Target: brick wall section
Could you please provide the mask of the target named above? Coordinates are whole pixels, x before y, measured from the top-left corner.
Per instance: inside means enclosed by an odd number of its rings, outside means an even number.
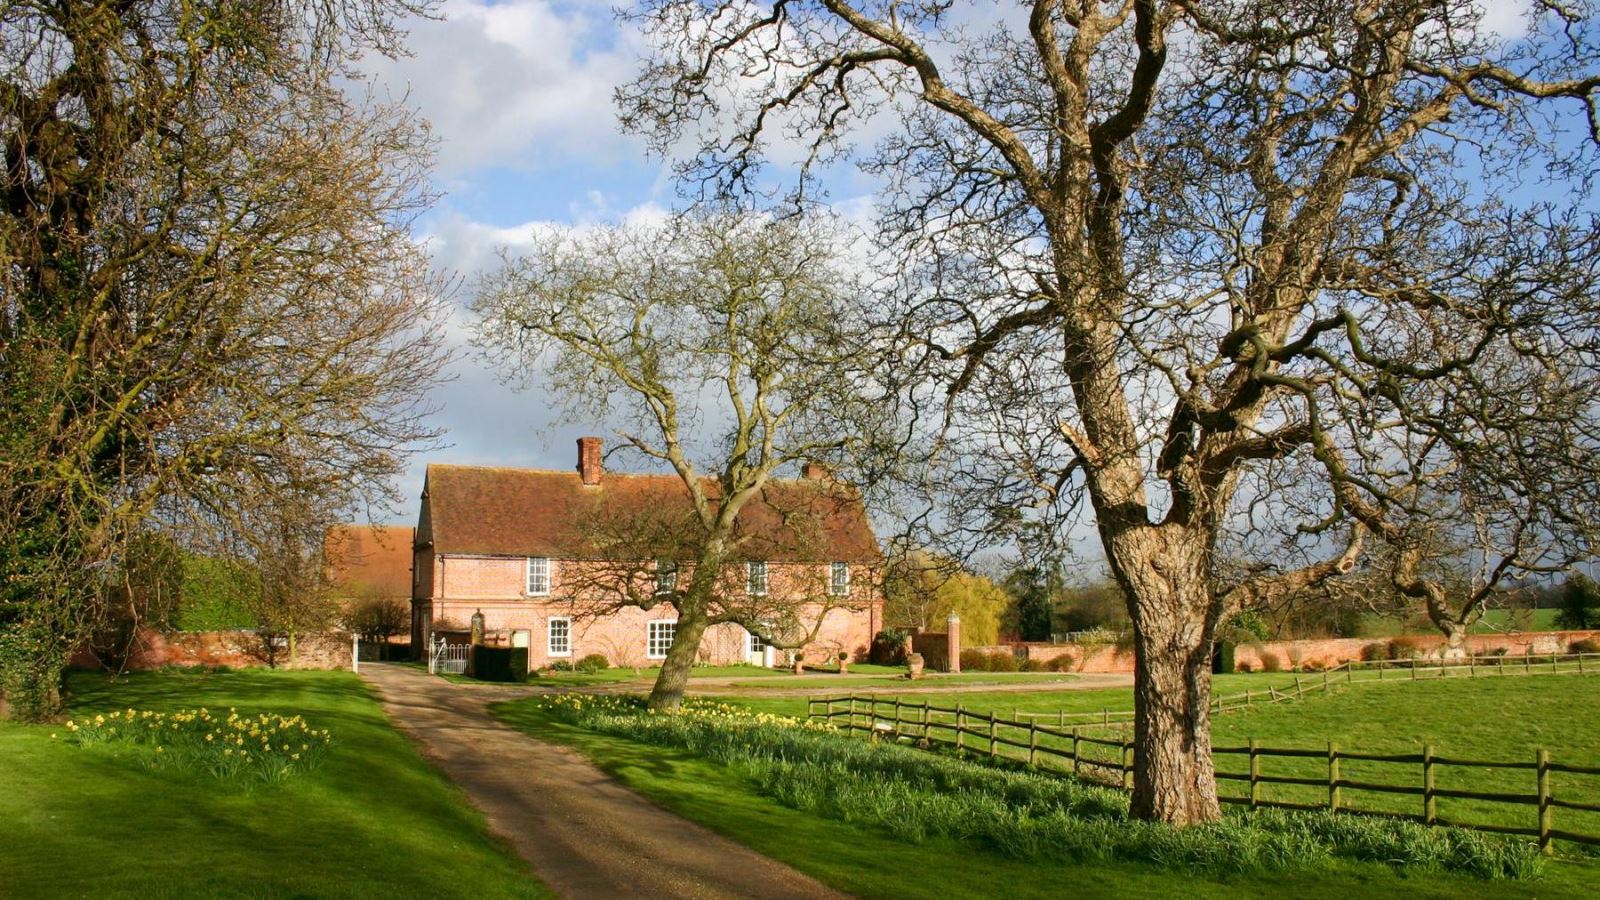
[[[171,666],[225,666],[236,668],[268,665],[270,658],[260,636],[251,631],[189,632],[161,633],[153,631],[140,631],[136,648],[125,667],[131,671],[142,671]],[[297,636],[296,660],[291,665],[287,648],[280,648],[272,662],[279,668],[310,669],[349,669],[351,665],[352,642],[350,635],[342,633],[312,633]],[[71,664],[78,668],[102,668],[101,663],[90,650],[82,650],[72,658]]]
[[[1392,638],[1339,638],[1257,642],[1238,645],[1235,650],[1235,667],[1261,671],[1263,654],[1275,655],[1284,668],[1308,665],[1326,668],[1362,658],[1363,649],[1372,644],[1387,644]],[[1074,656],[1073,671],[1092,673],[1131,673],[1135,671],[1135,656],[1132,649],[1109,645],[1082,646],[1073,644],[1018,643],[1014,644],[966,648],[987,653],[1012,653],[1020,659],[1047,662],[1063,655]],[[1508,655],[1565,653],[1575,641],[1587,639],[1600,640],[1600,630],[1469,635],[1464,649],[1476,656],[1494,655],[1503,648]],[[1418,635],[1405,638],[1419,643],[1425,655],[1437,656],[1443,650],[1443,636]],[[936,636],[922,634],[918,639]]]
[[[1391,638],[1349,638],[1291,641],[1278,641],[1242,644],[1235,649],[1235,665],[1261,671],[1263,655],[1273,654],[1285,668],[1310,664],[1325,668],[1361,658],[1364,648],[1375,643],[1387,643]],[[1586,639],[1600,639],[1600,630],[1468,635],[1463,649],[1475,656],[1494,655],[1504,648],[1507,655],[1566,653],[1574,642]],[[1444,648],[1443,636],[1418,636],[1405,638],[1419,643],[1425,656],[1438,656]]]
[[[478,557],[447,554],[434,559],[433,596],[418,600],[418,617],[433,622],[448,621],[466,627],[474,613],[482,611],[491,642],[509,644],[520,638],[528,641],[531,667],[540,668],[558,661],[575,661],[590,653],[601,653],[617,666],[647,666],[659,662],[647,656],[648,621],[676,621],[677,611],[665,603],[651,610],[629,607],[596,615],[595,602],[575,602],[571,593],[584,583],[584,561],[552,559],[550,596],[526,596],[526,560],[519,557]],[[822,662],[845,650],[855,659],[865,659],[873,636],[881,626],[882,599],[876,588],[877,572],[855,565],[852,572],[850,595],[837,601],[852,607],[827,609],[815,639],[800,649],[810,663]],[[741,626],[725,623],[709,628],[700,646],[700,660],[714,664],[752,663],[782,665],[784,653],[748,654],[748,635]],[[793,595],[798,602],[813,594],[828,572],[827,565],[770,563],[769,594],[776,602]],[[549,652],[549,621],[563,616],[571,619],[571,654],[554,658]],[[802,608],[802,619],[809,624],[824,610],[821,604]],[[743,567],[733,566],[730,578],[737,578],[742,589]],[[689,578],[687,569],[679,572],[679,579]]]
[[[911,639],[913,652],[921,654],[924,659],[924,665],[928,670],[949,671],[948,633],[921,632],[913,635]]]

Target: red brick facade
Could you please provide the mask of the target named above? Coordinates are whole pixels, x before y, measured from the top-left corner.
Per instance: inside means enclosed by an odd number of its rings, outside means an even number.
[[[422,635],[439,625],[467,627],[473,614],[482,612],[490,641],[530,647],[530,666],[538,668],[599,652],[615,666],[649,666],[660,662],[648,652],[649,622],[677,620],[677,611],[665,602],[650,610],[631,607],[597,612],[602,601],[578,602],[563,587],[581,579],[582,560],[549,560],[550,584],[548,596],[529,596],[526,592],[527,558],[440,555],[418,550],[418,570],[431,572],[430,595],[414,600],[416,634]],[[809,661],[821,661],[847,651],[853,659],[865,659],[872,638],[881,627],[882,604],[875,568],[852,571],[849,595],[831,599],[813,640],[800,649]],[[701,643],[700,658],[710,664],[784,665],[786,652],[751,652],[749,632],[736,624],[712,625]],[[828,564],[769,563],[770,591],[781,598],[786,590],[803,599],[809,593],[793,589],[797,583],[811,583]],[[551,655],[551,619],[567,621],[567,653]],[[800,616],[809,625],[824,607],[814,604]],[[555,629],[558,646],[562,628]]]

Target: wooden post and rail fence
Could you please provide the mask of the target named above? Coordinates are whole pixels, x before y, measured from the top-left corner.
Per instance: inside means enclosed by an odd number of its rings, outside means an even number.
[[[1541,748],[1518,760],[1480,760],[1440,756],[1431,744],[1414,753],[1364,753],[1345,749],[1331,742],[1323,748],[1274,748],[1250,740],[1246,745],[1213,747],[1219,783],[1240,785],[1242,793],[1223,793],[1222,802],[1258,808],[1328,809],[1344,813],[1396,817],[1432,824],[1532,837],[1547,854],[1556,840],[1600,847],[1600,779],[1600,767],[1559,763]],[[1109,785],[1131,788],[1134,768],[1134,743],[1119,735],[1085,733],[1095,728],[1131,720],[1132,712],[1026,714],[973,711],[958,703],[948,707],[901,698],[853,695],[808,700],[808,717],[878,739],[909,742],[927,749],[946,747],[1036,767],[1088,776]],[[1438,800],[1531,808],[1528,826],[1445,818],[1438,812]],[[1217,698],[1222,711],[1251,705],[1253,693],[1265,702],[1279,702],[1323,690],[1349,678],[1353,669],[1342,667],[1310,682],[1302,678],[1293,691],[1246,692],[1236,706],[1233,698]],[[1476,790],[1439,786],[1440,771],[1461,772],[1493,770],[1499,780],[1527,781],[1524,789]],[[1416,797],[1414,811],[1378,809],[1352,802],[1351,794]],[[1578,822],[1563,831],[1555,823],[1557,809],[1576,811]],[[1264,773],[1263,760],[1291,761],[1292,773]],[[1384,773],[1355,779],[1347,766]],[[1600,673],[1600,664],[1572,662],[1586,673]],[[1566,779],[1560,793],[1551,786],[1553,773]],[[1238,768],[1225,766],[1232,759],[1244,763]]]

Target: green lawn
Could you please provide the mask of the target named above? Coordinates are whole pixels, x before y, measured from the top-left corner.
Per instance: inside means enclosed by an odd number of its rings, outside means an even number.
[[[861,672],[853,665],[846,675],[831,674],[794,676],[784,679],[765,679],[755,682],[734,682],[731,687],[752,690],[814,689],[822,691],[838,687],[841,692],[858,691],[881,693],[893,692],[911,685],[901,667],[873,667],[890,669],[888,673],[877,674]],[[968,672],[959,674],[929,673],[925,679],[915,684],[925,687],[955,684],[964,685],[998,685],[1022,683],[1064,684],[1073,681],[1076,676],[1063,673],[1017,673]]]
[[[1013,859],[981,847],[944,840],[904,843],[856,826],[795,811],[760,795],[754,782],[732,770],[689,754],[586,731],[556,720],[531,701],[514,701],[493,707],[504,720],[541,738],[575,746],[598,765],[655,802],[847,892],[866,898],[931,898],[1004,896],[1019,898],[1075,896],[1235,898],[1254,897],[1342,898],[1402,894],[1412,898],[1497,897],[1586,897],[1596,869],[1576,863],[1554,863],[1546,877],[1536,882],[1488,882],[1448,877],[1403,877],[1382,866],[1343,865],[1317,873],[1207,880],[1188,873],[1128,865],[1045,865]]]
[[[1403,670],[1381,683],[1371,678],[1297,701],[1259,706],[1213,717],[1213,741],[1217,747],[1246,746],[1251,738],[1270,748],[1326,749],[1330,740],[1346,751],[1385,754],[1415,754],[1431,743],[1438,757],[1532,764],[1537,748],[1546,748],[1555,762],[1600,768],[1600,676],[1549,674],[1468,677],[1452,668],[1450,677],[1410,681]],[[1131,709],[1131,688],[1098,691],[929,695],[901,695],[905,700],[1010,716],[1016,711],[1082,711]],[[1535,773],[1526,769],[1436,766],[1435,775],[1438,788],[1525,794],[1535,793]],[[1448,798],[1437,800],[1438,816],[1465,822],[1531,827],[1536,824],[1536,807]],[[1347,761],[1341,764],[1340,779],[1403,786],[1421,785],[1420,764]],[[1363,809],[1419,815],[1420,797],[1349,789],[1342,802]],[[1219,675],[1214,681],[1219,694],[1292,687],[1294,674]],[[1551,788],[1556,797],[1600,804],[1600,777],[1553,773]],[[1326,778],[1327,760],[1268,758],[1262,759],[1263,776]],[[805,698],[730,698],[726,701],[773,714],[805,716]],[[1325,787],[1272,785],[1263,787],[1261,797],[1292,802],[1322,802],[1328,798]],[[1600,814],[1563,809],[1556,812],[1556,829],[1600,835]],[[1218,771],[1247,773],[1246,755],[1219,754]],[[1084,747],[1085,755],[1114,761],[1120,756],[1114,748]],[[1084,734],[1125,737],[1127,726],[1085,729]],[[1222,785],[1223,793],[1246,797],[1246,786],[1229,780]],[[1039,745],[1067,747],[1069,742],[1045,738]],[[1301,675],[1307,685],[1321,676]]]
[[[205,774],[148,769],[140,763],[142,749],[120,744],[80,747],[70,743],[64,726],[0,723],[0,820],[6,823],[0,846],[0,896],[269,897],[549,897],[525,866],[491,837],[479,813],[397,733],[364,685],[351,673],[249,671],[208,674],[168,672],[131,675],[115,680],[96,674],[73,674],[71,716],[131,708],[165,711],[201,707],[305,716],[314,727],[330,729],[334,743],[321,767],[276,786],[220,784]]]

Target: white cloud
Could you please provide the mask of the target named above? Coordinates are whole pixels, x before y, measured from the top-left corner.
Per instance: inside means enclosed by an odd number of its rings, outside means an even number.
[[[440,173],[446,177],[481,166],[553,166],[580,160],[591,163],[640,158],[643,144],[620,133],[610,97],[614,87],[631,77],[639,53],[628,33],[615,25],[609,8],[604,3],[521,0],[492,4],[476,0],[449,0],[438,10],[443,19],[409,21],[411,55],[395,60],[372,56],[364,68],[376,85],[397,97],[404,96],[431,122],[440,140]]]

